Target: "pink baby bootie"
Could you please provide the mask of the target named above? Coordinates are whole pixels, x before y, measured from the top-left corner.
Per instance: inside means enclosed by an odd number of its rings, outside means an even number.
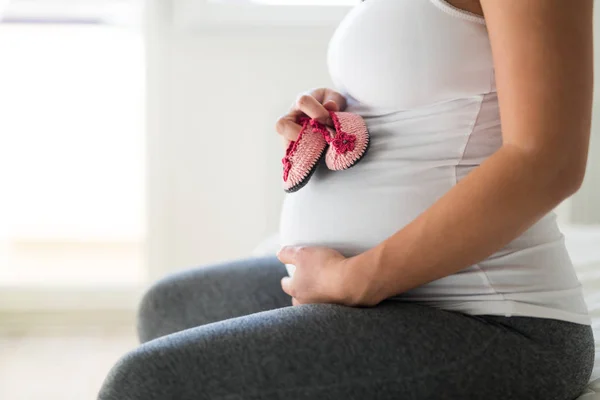
[[[314,119],[310,119],[306,117],[300,119],[299,122],[302,126],[298,139],[291,142],[282,161],[283,165],[283,182],[284,190],[289,193],[295,192],[307,184],[310,178],[316,169],[321,158],[325,155],[326,166],[330,169],[336,171],[344,170],[353,166],[364,157],[369,147],[370,137],[364,120],[356,114],[345,112],[329,112],[334,125],[334,130]]]

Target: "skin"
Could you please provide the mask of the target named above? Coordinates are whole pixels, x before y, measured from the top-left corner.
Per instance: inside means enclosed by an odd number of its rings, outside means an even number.
[[[474,0],[446,0],[446,2],[460,9],[479,15],[483,15],[483,10],[480,1]]]
[[[284,247],[278,255],[281,262],[297,266],[294,277],[282,279],[282,289],[294,298],[293,304],[332,303],[354,306],[373,306],[387,298],[457,272],[486,258],[513,240],[561,202],[579,189],[584,177],[589,143],[593,83],[592,0],[481,0],[480,5],[487,22],[494,60],[503,132],[503,144],[501,148],[412,222],[376,247],[355,257],[345,258],[335,250],[316,247]]]
[[[286,148],[290,141],[296,140],[300,132],[301,126],[295,122],[299,116],[305,115],[333,127],[333,124],[330,118],[329,111],[343,111],[346,107],[346,100],[344,96],[334,90],[326,88],[317,88],[305,93],[300,94],[290,109],[288,113],[278,119],[276,126],[277,133],[281,135],[284,140],[284,145]]]

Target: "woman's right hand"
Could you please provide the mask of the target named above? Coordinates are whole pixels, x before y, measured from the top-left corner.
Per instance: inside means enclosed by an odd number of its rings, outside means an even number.
[[[301,127],[297,122],[298,117],[304,115],[317,120],[329,126],[333,126],[329,113],[331,111],[343,111],[346,107],[346,99],[339,93],[331,89],[325,88],[319,88],[299,95],[297,99],[287,114],[279,118],[276,124],[276,131],[283,137],[285,147],[288,147],[290,141],[295,141],[300,133]]]

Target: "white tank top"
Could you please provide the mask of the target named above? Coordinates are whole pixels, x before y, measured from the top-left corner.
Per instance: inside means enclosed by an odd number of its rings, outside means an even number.
[[[377,245],[413,220],[500,147],[502,143],[500,119],[490,44],[483,17],[459,10],[442,0],[368,0],[354,8],[340,25],[330,42],[329,57],[330,72],[337,89],[349,98],[348,110],[364,116],[372,138],[371,147],[363,160],[348,171],[331,172],[322,164],[303,189],[286,197],[281,218],[280,234],[283,245],[320,245],[332,247],[350,257]],[[550,318],[585,324],[590,323],[580,286],[552,212],[503,249],[478,264],[400,295],[397,299],[422,302],[433,306],[465,313]]]

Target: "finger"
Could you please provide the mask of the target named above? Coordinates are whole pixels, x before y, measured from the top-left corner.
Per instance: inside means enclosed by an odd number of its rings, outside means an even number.
[[[292,278],[290,277],[283,277],[281,281],[281,285],[284,292],[292,297],[293,297],[292,291],[293,293]]]
[[[329,110],[332,111],[343,111],[347,106],[347,101],[345,97],[341,94],[333,89],[327,88],[319,88],[311,90],[310,93],[317,101],[324,105],[331,101],[337,104],[337,110]]]
[[[336,102],[332,100],[329,100],[323,104],[324,108],[325,108],[329,111],[337,112],[339,111],[339,107]]]
[[[324,95],[323,100],[323,104],[324,104],[332,102],[336,104],[337,106],[337,110],[330,110],[333,111],[342,111],[346,108],[347,104],[346,98],[339,93],[330,89],[326,89]]]
[[[287,114],[283,116],[285,118],[292,121],[297,121],[298,117],[303,116],[303,112],[298,109],[297,106],[296,102],[293,102]]]
[[[298,248],[293,246],[286,246],[282,248],[281,249],[277,255],[278,259],[284,264],[289,264],[296,265],[297,261]]]
[[[298,137],[302,127],[286,117],[279,118],[276,124],[276,131],[282,136],[286,139],[290,141],[295,141]]]
[[[309,91],[308,93],[316,99],[319,103],[323,104],[325,101],[325,97],[329,89],[325,88],[317,88]]]
[[[297,109],[301,111],[308,116],[313,119],[315,119],[323,123],[326,123],[329,117],[329,111],[316,99],[312,95],[304,94],[297,99],[296,105]]]

